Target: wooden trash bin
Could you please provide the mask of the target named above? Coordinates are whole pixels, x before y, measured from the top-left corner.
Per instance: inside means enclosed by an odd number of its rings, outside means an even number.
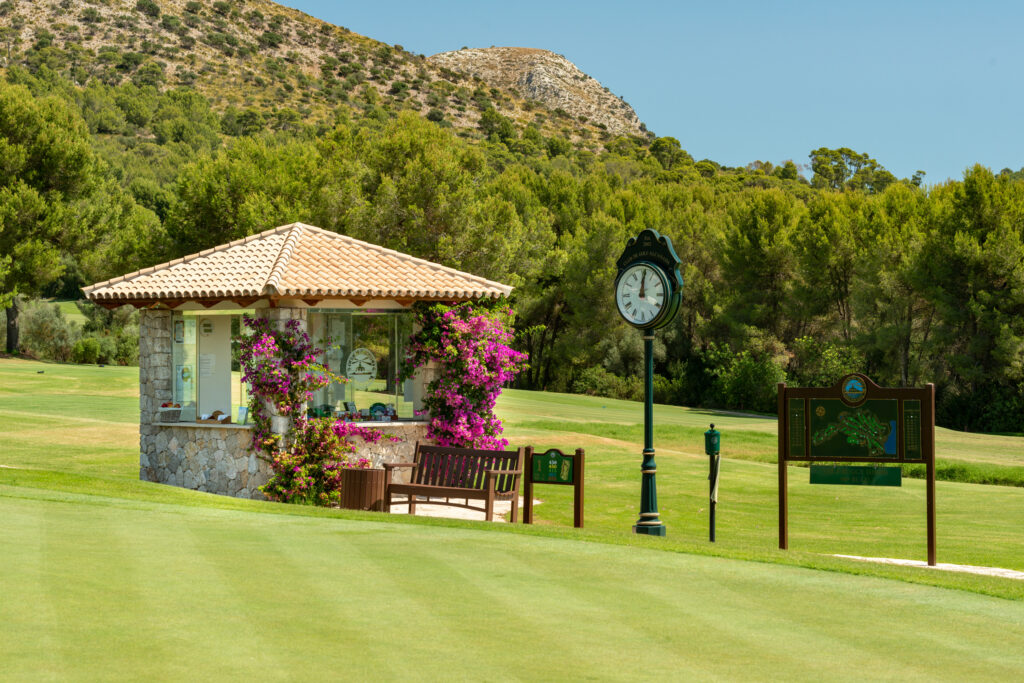
[[[342,509],[384,511],[385,479],[385,469],[342,469],[341,498],[340,505]]]

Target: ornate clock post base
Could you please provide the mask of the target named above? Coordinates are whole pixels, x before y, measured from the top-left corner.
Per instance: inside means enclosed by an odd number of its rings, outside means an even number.
[[[644,445],[642,469],[641,508],[640,517],[633,528],[634,533],[658,536],[666,536],[666,528],[659,518],[657,503],[655,453],[653,445],[653,335],[644,335],[645,361]]]
[[[654,449],[644,449],[643,456],[642,473],[641,510],[640,517],[633,527],[633,533],[657,536],[666,536],[666,528],[659,518],[659,514],[657,510],[656,473],[656,467],[654,463]]]

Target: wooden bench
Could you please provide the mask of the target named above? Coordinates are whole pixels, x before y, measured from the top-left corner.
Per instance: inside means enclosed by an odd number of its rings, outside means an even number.
[[[484,512],[487,521],[493,521],[494,501],[499,500],[512,500],[511,523],[517,522],[520,484],[523,465],[531,447],[521,447],[516,451],[494,451],[423,445],[417,442],[413,463],[385,463],[386,475],[385,510],[390,511],[394,494],[408,496],[409,514],[415,514],[417,496],[427,497],[422,503],[452,506]],[[393,482],[393,471],[399,468],[412,468],[410,483]],[[483,501],[483,507],[471,505],[469,501]]]

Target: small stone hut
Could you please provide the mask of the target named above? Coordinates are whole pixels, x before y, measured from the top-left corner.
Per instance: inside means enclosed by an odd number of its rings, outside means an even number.
[[[413,379],[400,381],[399,370],[413,326],[410,305],[417,301],[457,302],[510,295],[512,287],[302,223],[294,223],[84,288],[89,300],[111,309],[128,303],[140,309],[140,479],[244,498],[263,498],[258,489],[270,478],[269,466],[250,451],[251,428],[247,423],[248,395],[238,367],[237,339],[243,333],[242,314],[265,318],[280,328],[294,319],[318,346],[327,350],[320,362],[350,382],[333,384],[319,391],[312,405],[319,414],[351,419],[387,420],[386,430],[404,441],[365,445],[358,455],[380,462],[410,459],[415,441],[424,438],[427,424],[416,416],[431,369],[421,369]],[[273,418],[275,432],[287,432],[289,417]]]

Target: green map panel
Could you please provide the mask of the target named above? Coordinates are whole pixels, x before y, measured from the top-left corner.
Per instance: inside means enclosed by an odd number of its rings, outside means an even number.
[[[898,457],[898,401],[894,399],[870,399],[857,407],[850,407],[839,399],[810,399],[810,457],[815,458],[840,458],[844,459]]]

